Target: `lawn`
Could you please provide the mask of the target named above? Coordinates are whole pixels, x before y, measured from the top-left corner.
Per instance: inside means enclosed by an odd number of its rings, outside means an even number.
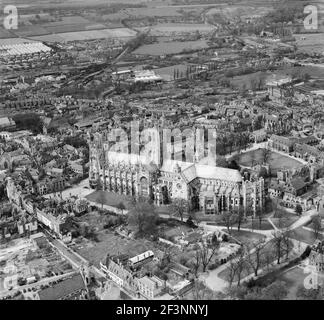
[[[283,169],[289,169],[296,168],[302,166],[302,163],[297,160],[291,158],[278,153],[272,151],[270,156],[269,163],[271,171],[272,174],[276,174],[278,170]],[[252,162],[257,163],[262,162],[263,154],[263,152],[261,148],[259,149],[254,150],[244,153],[243,153],[238,156],[238,164],[242,166],[248,167],[252,167]]]
[[[286,228],[290,226],[299,219],[299,216],[298,215],[294,213],[280,208],[276,214],[271,219],[275,226],[279,228]]]
[[[298,228],[293,230],[290,237],[299,241],[307,243],[307,244],[311,245],[315,242],[316,238],[315,237],[315,233],[304,229],[301,227]],[[320,234],[318,236],[319,241],[320,240],[324,240],[324,236]]]
[[[288,294],[286,298],[288,300],[296,300],[296,296],[297,290],[300,285],[303,285],[304,279],[308,275],[304,273],[304,270],[297,266],[284,272],[280,275],[279,274],[278,280],[283,281],[286,283],[286,287],[288,291]]]
[[[78,253],[82,256],[87,259],[96,266],[99,267],[100,261],[104,261],[108,253],[111,255],[118,254],[127,254],[132,257],[148,250],[152,250],[152,243],[148,241],[143,239],[137,240],[124,238],[120,236],[116,235],[112,232],[108,230],[100,232],[97,235],[99,242],[90,242],[89,240],[85,240],[79,245],[75,248]]]
[[[114,207],[116,207],[121,203],[123,203],[126,208],[129,207],[129,202],[131,199],[131,197],[128,197],[124,195],[120,195],[115,193],[99,190],[90,194],[85,197],[88,201],[94,202],[99,204],[102,205],[102,204]]]
[[[244,244],[248,244],[246,245],[252,244],[252,243],[262,239],[266,237],[265,236],[254,232],[245,231],[241,230],[242,231],[232,230],[230,235],[235,239]],[[222,230],[225,231],[225,229]]]
[[[144,45],[135,50],[133,53],[137,55],[155,55],[159,56],[161,55],[176,54],[184,52],[184,50],[198,50],[208,48],[208,43],[204,40],[197,40],[199,41],[195,41],[177,42],[176,41],[170,42],[163,42],[152,44]]]

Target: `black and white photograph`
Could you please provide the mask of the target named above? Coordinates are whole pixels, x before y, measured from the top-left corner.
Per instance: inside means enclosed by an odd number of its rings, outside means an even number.
[[[197,319],[212,318],[212,307],[226,300],[324,300],[324,0],[4,0],[0,0],[0,305],[9,300],[106,300],[111,320],[138,315],[141,319],[173,316],[191,316]]]

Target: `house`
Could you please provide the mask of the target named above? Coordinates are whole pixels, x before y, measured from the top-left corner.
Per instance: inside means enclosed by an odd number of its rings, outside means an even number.
[[[282,151],[288,153],[292,152],[293,150],[296,139],[297,138],[291,137],[287,137],[279,136],[274,134],[270,136],[269,143],[269,147],[270,147],[279,151]]]

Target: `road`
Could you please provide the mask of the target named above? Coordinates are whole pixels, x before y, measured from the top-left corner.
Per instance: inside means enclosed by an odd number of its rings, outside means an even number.
[[[199,276],[201,280],[205,281],[207,286],[216,291],[224,291],[228,286],[228,282],[223,279],[219,277],[219,274],[229,266],[230,262],[228,262],[211,271],[206,275]],[[307,212],[302,216],[294,223],[289,227],[290,232],[291,231],[300,227],[304,225],[311,220],[313,216],[317,214],[317,212],[315,209]],[[265,244],[272,240],[274,236],[274,231],[280,231],[280,229],[276,228],[273,230],[260,230],[245,228],[241,228],[242,231],[247,231],[256,233],[264,235],[266,237]],[[308,245],[308,244],[298,240],[290,238],[293,244],[295,253],[299,255],[302,254]],[[199,224],[207,231],[218,231],[225,228],[223,227],[208,225],[204,223]],[[247,280],[255,276],[252,274],[241,280]],[[256,249],[251,249],[249,254],[253,253]],[[260,268],[259,275],[262,271]]]
[[[19,291],[23,291],[24,290],[28,291],[28,289],[32,289],[36,287],[40,287],[42,285],[46,285],[53,282],[70,277],[75,274],[76,274],[76,271],[75,271],[60,275],[59,275],[43,279],[37,282],[31,284],[20,286],[17,288],[0,292],[0,300],[7,296],[12,296]]]

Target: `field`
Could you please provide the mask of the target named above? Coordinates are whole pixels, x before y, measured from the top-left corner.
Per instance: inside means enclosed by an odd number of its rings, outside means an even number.
[[[297,45],[300,51],[303,51],[309,53],[323,53],[324,51],[324,43],[323,41],[324,33],[315,33],[313,34],[297,34],[293,36],[296,38]]]
[[[87,259],[96,266],[99,267],[100,261],[104,261],[108,253],[111,255],[118,254],[127,254],[131,257],[152,249],[152,243],[146,240],[142,239],[138,240],[123,238],[117,235],[112,232],[107,230],[102,232],[98,233],[98,242],[91,242],[88,240],[83,240],[82,244],[76,245],[73,249],[77,251],[80,255]]]
[[[164,24],[158,24],[153,26],[147,27],[142,27],[137,29],[140,31],[145,31],[150,30],[150,34],[156,36],[162,35],[165,34],[180,33],[187,32],[194,32],[198,31],[204,33],[214,31],[215,27],[211,25],[201,24],[189,24],[171,23],[168,23]]]
[[[242,231],[232,230],[231,235],[233,238],[239,241],[244,244],[248,244],[246,245],[252,244],[257,241],[262,239],[266,237],[262,235],[257,233],[246,231],[240,230]],[[227,232],[226,229],[223,229],[223,231]]]
[[[29,40],[18,38],[12,38],[8,39],[0,39],[0,46],[12,45],[17,44],[30,43],[37,42],[35,41]]]
[[[306,66],[297,66],[295,67],[284,67],[281,69],[276,71],[275,74],[277,74],[287,76],[292,76],[295,74],[308,74],[313,78],[319,78],[324,79],[324,67]]]
[[[288,294],[286,298],[288,300],[295,300],[298,287],[304,284],[304,279],[308,275],[304,273],[304,270],[297,266],[293,268],[286,271],[279,276],[278,280],[283,281],[286,283]]]
[[[56,42],[66,42],[77,41],[92,40],[99,39],[122,38],[130,38],[135,36],[136,32],[130,29],[126,28],[118,28],[114,29],[107,29],[97,30],[74,32],[66,32],[49,35],[31,37],[31,39],[39,41]]]
[[[300,227],[296,229],[294,229],[291,233],[291,238],[295,239],[302,242],[312,245],[315,241],[316,240],[315,233],[311,231],[303,229],[304,228]],[[319,234],[317,238],[317,239],[322,240],[324,239],[324,236],[320,234]]]
[[[298,160],[293,159],[289,157],[275,152],[271,152],[271,155],[269,161],[270,166],[272,174],[276,174],[277,171],[281,169],[289,169],[298,167],[302,165]],[[262,161],[262,149],[259,149],[255,150],[240,154],[238,160],[238,164],[242,166],[251,167],[252,165],[252,160],[256,163]]]
[[[175,65],[173,66],[156,69],[154,69],[155,73],[160,76],[166,81],[170,81],[174,80],[174,72],[175,70],[179,70],[179,73],[183,72],[184,75],[187,69],[187,65],[183,64],[179,64],[181,65]]]
[[[187,51],[203,49],[208,48],[208,43],[204,40],[197,40],[199,41],[173,42],[162,42],[154,44],[144,45],[140,47],[136,50],[133,53],[137,55],[154,55],[161,56],[159,55],[178,54]]]
[[[114,193],[103,191],[96,191],[84,197],[89,201],[99,203],[97,204],[102,204],[114,207],[115,207],[122,202],[126,208],[129,204],[130,197],[125,196]]]

